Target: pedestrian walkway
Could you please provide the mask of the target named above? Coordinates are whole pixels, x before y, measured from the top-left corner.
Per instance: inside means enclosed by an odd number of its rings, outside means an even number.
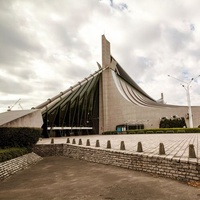
[[[107,141],[110,140],[111,144],[111,149],[120,150],[120,144],[123,140],[125,144],[126,151],[134,154],[137,152],[137,148],[138,142],[142,143],[143,150],[143,154],[150,156],[159,156],[163,158],[176,159],[176,160],[193,162],[196,163],[200,163],[200,134],[189,134],[144,134],[122,135],[95,135],[77,136],[73,136],[69,137],[70,139],[70,143],[72,143],[72,140],[75,139],[77,145],[80,138],[82,141],[84,147],[88,138],[90,141],[90,146],[95,147],[96,140],[99,140],[101,148],[107,148]],[[195,151],[196,158],[189,158],[189,145],[193,143]],[[67,137],[54,138],[54,143],[59,144],[66,143]],[[165,149],[165,155],[159,155],[159,144],[163,142]],[[39,144],[51,144],[51,138],[44,138],[37,143]]]

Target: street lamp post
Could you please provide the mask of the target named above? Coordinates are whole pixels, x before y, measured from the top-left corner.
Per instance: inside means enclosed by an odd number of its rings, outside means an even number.
[[[193,128],[193,119],[191,105],[190,93],[190,89],[192,81],[193,81],[199,77],[200,77],[200,76],[199,74],[196,78],[192,78],[189,82],[186,82],[182,80],[176,78],[170,75],[168,75],[168,76],[177,80],[185,84],[181,84],[184,88],[186,91],[187,100],[188,106],[189,122],[190,129],[191,128]]]
[[[189,121],[189,124],[190,128],[193,128],[193,119],[191,106],[190,93],[190,85],[192,81],[192,79],[186,86],[182,84],[182,85],[186,91],[187,100],[188,106]]]

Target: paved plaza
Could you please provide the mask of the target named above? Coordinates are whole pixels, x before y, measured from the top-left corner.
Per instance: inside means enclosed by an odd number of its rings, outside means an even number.
[[[68,137],[70,140],[70,144],[74,138],[77,146],[79,139],[81,139],[84,147],[86,144],[87,139],[89,139],[91,147],[95,147],[96,140],[99,140],[100,144],[100,148],[107,148],[107,141],[110,140],[111,144],[111,149],[120,150],[120,145],[121,141],[124,141],[126,150],[124,151],[132,153],[137,153],[137,148],[138,142],[142,143],[143,150],[143,154],[150,156],[159,156],[165,158],[174,159],[182,161],[188,161],[193,162],[200,163],[200,146],[199,148],[200,140],[200,134],[139,134],[129,135],[92,135],[80,136],[60,137],[54,138],[54,143],[60,144],[62,143],[66,143]],[[197,158],[188,158],[189,152],[189,144],[193,144]],[[159,144],[163,142],[165,149],[165,155],[159,155]],[[39,144],[51,144],[51,138],[44,138],[37,143]]]
[[[174,180],[154,176],[141,172],[120,168],[118,167],[88,162],[60,156],[61,157],[47,157],[29,168],[19,172],[6,180],[0,183],[0,200],[199,200],[200,196],[200,189],[188,185]]]

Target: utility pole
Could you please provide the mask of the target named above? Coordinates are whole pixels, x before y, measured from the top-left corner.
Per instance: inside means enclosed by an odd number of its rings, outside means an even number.
[[[189,124],[190,128],[193,128],[193,119],[191,105],[190,93],[190,89],[192,81],[193,81],[199,77],[200,77],[200,75],[199,75],[195,78],[190,78],[192,79],[188,82],[186,82],[182,80],[176,78],[170,75],[168,75],[168,76],[177,80],[183,83],[181,84],[184,89],[185,89],[187,98],[188,109],[189,119]]]

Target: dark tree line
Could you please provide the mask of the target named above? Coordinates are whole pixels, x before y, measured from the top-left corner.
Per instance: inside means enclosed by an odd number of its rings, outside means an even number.
[[[173,117],[169,119],[165,117],[161,118],[159,127],[162,128],[180,128],[187,127],[186,124],[184,117],[180,117],[174,116]]]

